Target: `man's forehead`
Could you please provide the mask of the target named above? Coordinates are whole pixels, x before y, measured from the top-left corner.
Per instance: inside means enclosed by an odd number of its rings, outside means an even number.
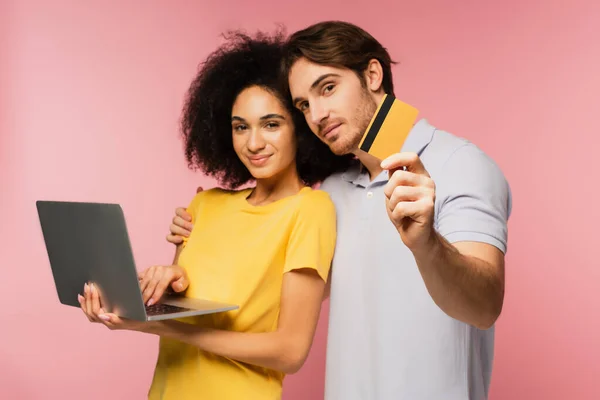
[[[306,92],[310,90],[312,85],[320,78],[326,75],[334,75],[341,76],[345,75],[348,71],[342,68],[326,65],[318,64],[308,60],[305,58],[301,58],[293,64],[288,77],[290,88],[292,90]]]

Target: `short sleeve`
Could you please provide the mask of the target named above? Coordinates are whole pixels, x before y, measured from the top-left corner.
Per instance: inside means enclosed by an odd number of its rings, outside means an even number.
[[[335,248],[336,238],[336,214],[334,205],[328,194],[320,190],[311,190],[301,198],[295,220],[288,241],[285,258],[284,273],[299,269],[314,269],[324,281],[327,281]]]
[[[512,202],[510,188],[508,183],[500,169],[486,154],[474,145],[469,143],[456,150],[445,164],[436,183],[436,229],[443,237],[451,243],[462,241],[470,241],[487,243],[496,247],[505,254],[507,250],[507,223],[511,212]]]

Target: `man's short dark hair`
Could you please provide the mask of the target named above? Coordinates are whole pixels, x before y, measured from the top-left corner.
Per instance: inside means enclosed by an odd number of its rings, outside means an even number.
[[[383,68],[383,79],[382,86],[385,93],[394,95],[391,67],[395,63],[391,58],[388,52],[379,42],[363,29],[353,24],[341,21],[325,21],[310,26],[293,34],[285,45],[282,67],[283,76],[287,77],[294,63],[301,58],[305,58],[309,61],[317,64],[349,69],[355,72],[364,86],[365,84],[364,72],[372,59],[377,59]]]

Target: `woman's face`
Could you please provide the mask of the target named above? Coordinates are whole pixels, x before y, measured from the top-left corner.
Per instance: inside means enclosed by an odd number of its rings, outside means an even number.
[[[236,99],[233,105],[231,118],[233,143],[235,151],[240,159],[255,179],[270,179],[285,175],[296,169],[296,139],[292,117],[280,100],[268,91],[258,86],[252,86],[242,91]]]

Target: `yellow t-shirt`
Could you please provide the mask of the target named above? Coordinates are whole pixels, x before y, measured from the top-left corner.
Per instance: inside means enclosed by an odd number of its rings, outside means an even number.
[[[182,319],[182,321],[212,328],[243,332],[269,332],[277,329],[283,274],[289,271],[304,268],[315,269],[323,280],[327,280],[334,251],[336,236],[335,208],[327,193],[305,187],[299,193],[263,206],[253,206],[246,201],[252,189],[236,191],[213,189],[197,194],[188,209],[193,219],[194,227],[179,256],[179,264],[186,269],[191,283],[185,295],[192,297],[205,298],[239,305],[240,309],[222,313]],[[239,362],[202,351],[196,347],[161,337],[157,365],[149,395],[150,399],[184,400],[189,399],[227,400],[280,399],[284,374],[276,371]]]

